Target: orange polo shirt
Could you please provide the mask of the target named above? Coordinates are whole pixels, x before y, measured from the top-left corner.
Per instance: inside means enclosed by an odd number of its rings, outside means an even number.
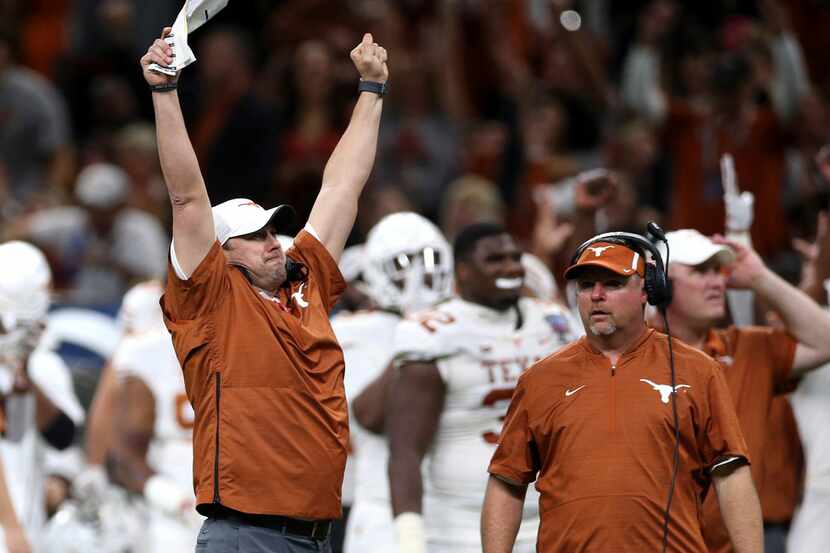
[[[306,231],[300,231],[286,255],[307,266],[308,278],[280,291],[276,298],[264,297],[236,267],[229,266],[217,241],[188,280],[180,280],[170,265],[162,308],[184,376],[187,395],[194,409],[194,486],[199,510],[208,513],[207,504],[219,504],[245,513],[282,515],[310,519],[329,519],[341,516],[340,496],[349,436],[346,400],[343,386],[344,366],[343,354],[331,328],[327,315],[346,286],[335,262],[323,245]]]
[[[770,523],[789,523],[800,500],[802,493],[804,464],[802,447],[795,418],[787,395],[778,395],[773,398],[768,419],[768,430],[764,458],[764,474],[760,487],[761,493],[760,497],[764,521]]]
[[[703,349],[719,363],[730,392],[738,419],[753,462],[751,469],[754,482],[759,495],[763,497],[765,447],[768,434],[768,419],[774,394],[788,391],[790,376],[797,344],[794,339],[784,332],[765,327],[751,327],[739,328],[732,326],[726,329],[711,330]],[[705,503],[704,533],[707,545],[712,553],[730,553],[733,549],[721,516],[716,498],[710,496]]]
[[[638,342],[613,365],[584,338],[537,363],[523,374],[514,393],[498,446],[489,468],[490,473],[524,485],[534,481],[540,496],[541,523],[537,545],[539,553],[638,553],[661,550],[664,511],[672,476],[675,443],[667,336],[649,328]],[[701,352],[674,339],[677,408],[680,427],[680,461],[672,507],[668,551],[679,553],[706,553],[701,527],[702,503],[710,485],[710,468],[729,457],[739,457],[735,462],[745,462],[748,454],[726,384],[716,362]]]

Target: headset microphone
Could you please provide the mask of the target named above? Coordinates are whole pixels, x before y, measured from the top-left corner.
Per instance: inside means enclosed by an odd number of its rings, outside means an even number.
[[[304,264],[296,261],[286,256],[286,278],[283,285],[287,287],[296,282],[301,282],[306,280],[308,276],[308,269]]]
[[[668,245],[665,233],[661,227],[652,221],[647,224],[647,232],[658,240],[665,242],[668,249]],[[668,265],[668,255],[665,264]]]

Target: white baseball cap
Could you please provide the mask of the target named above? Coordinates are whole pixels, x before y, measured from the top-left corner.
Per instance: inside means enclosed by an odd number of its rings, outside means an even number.
[[[683,229],[666,233],[666,238],[669,244],[670,252],[669,263],[678,263],[691,266],[696,266],[706,262],[716,256],[722,265],[731,264],[735,259],[735,254],[732,249],[727,246],[716,243],[696,230],[692,229]],[[656,245],[663,259],[666,257],[665,244],[660,242]]]
[[[294,209],[290,206],[285,204],[266,210],[261,206],[249,199],[243,198],[236,198],[214,206],[212,210],[217,238],[221,245],[225,244],[229,238],[250,234],[257,231],[270,224],[280,231],[293,221],[294,215]]]
[[[120,167],[107,163],[93,163],[84,168],[78,175],[75,187],[75,195],[81,203],[86,206],[103,209],[110,209],[123,203],[128,199],[129,189],[129,177]]]

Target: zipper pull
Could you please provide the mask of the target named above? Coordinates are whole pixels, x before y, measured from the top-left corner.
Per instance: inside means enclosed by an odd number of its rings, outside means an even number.
[[[612,365],[611,368],[611,375],[612,377],[615,376],[616,369],[616,365]]]

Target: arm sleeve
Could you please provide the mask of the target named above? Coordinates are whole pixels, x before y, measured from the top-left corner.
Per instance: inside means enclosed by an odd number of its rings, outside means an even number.
[[[448,357],[454,353],[453,347],[447,345],[444,335],[444,325],[453,323],[440,322],[440,318],[431,316],[429,312],[415,313],[398,324],[395,333],[393,349],[394,363],[398,365],[409,362],[434,362]]]
[[[70,370],[59,356],[51,352],[42,351],[32,355],[29,364],[29,373],[32,380],[49,400],[75,424],[81,424],[84,419],[84,413],[75,391]]]
[[[225,294],[229,293],[230,287],[227,263],[217,240],[193,273],[188,279],[182,280],[176,273],[171,260],[168,264],[168,273],[166,289],[162,301],[162,306],[167,320],[173,323],[196,319],[211,312],[222,300]]]
[[[492,458],[488,469],[489,473],[513,483],[526,485],[534,481],[540,467],[540,461],[530,425],[531,416],[528,411],[530,404],[525,379],[521,378],[512,398],[501,433],[498,446]]]
[[[122,340],[112,358],[111,365],[117,378],[121,379],[128,376],[138,377],[145,382],[148,376],[142,370],[140,361],[144,353],[139,343],[141,336],[136,337],[128,336]]]
[[[749,461],[748,450],[738,420],[729,390],[722,374],[716,366],[712,365],[706,388],[705,404],[700,407],[701,419],[698,441],[701,457],[707,473],[717,466],[727,461],[738,459]]]
[[[784,331],[768,328],[761,328],[760,331],[763,332],[767,342],[768,358],[771,360],[773,384],[776,393],[787,393],[793,391],[793,383],[790,378],[791,376],[797,344],[797,341]]]
[[[309,272],[309,276],[315,283],[326,311],[330,311],[347,286],[334,259],[322,243],[313,235],[314,229],[310,227],[301,231],[295,238],[292,246],[286,253],[288,257],[305,265]]]

